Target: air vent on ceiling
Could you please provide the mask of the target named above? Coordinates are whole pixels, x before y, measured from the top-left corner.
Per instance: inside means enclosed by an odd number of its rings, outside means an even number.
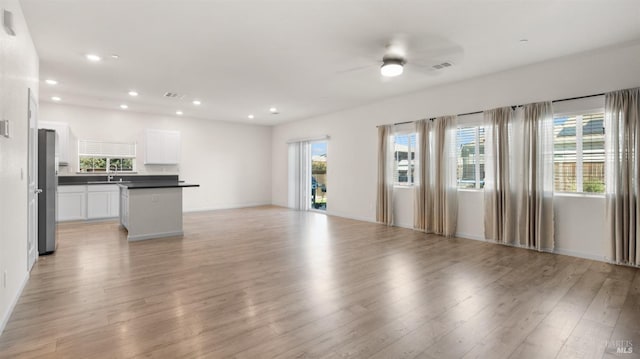
[[[439,70],[443,68],[450,67],[452,66],[452,64],[447,62],[443,62],[443,63],[432,66],[434,69]]]
[[[171,92],[167,92],[163,95],[166,97],[171,98],[177,98],[179,95],[176,93]]]

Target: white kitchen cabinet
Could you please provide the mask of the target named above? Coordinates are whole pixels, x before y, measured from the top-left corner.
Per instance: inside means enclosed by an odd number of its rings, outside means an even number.
[[[121,188],[122,208],[120,219],[120,224],[127,229],[127,237],[128,241],[133,241],[167,237],[183,236],[182,187],[178,186],[173,187],[146,188]]]
[[[180,161],[180,155],[181,139],[179,131],[158,130],[152,129],[147,129],[145,132],[145,165],[177,165]]]
[[[87,185],[70,185],[68,186],[58,186],[57,207],[57,220],[60,221],[85,220],[87,216],[87,211],[86,207],[87,203]]]
[[[110,213],[109,208],[109,192],[93,192],[89,191],[87,195],[87,218],[89,219],[108,218]]]
[[[119,190],[117,185],[63,185],[58,187],[58,221],[85,220],[116,218],[119,216]]]
[[[117,186],[116,185],[115,191],[109,192],[109,218],[115,218],[119,217],[120,203],[119,204],[120,200],[119,190]]]
[[[118,195],[119,191],[117,185],[107,184],[109,185],[87,185],[87,219],[97,219],[118,217],[119,198]]]
[[[71,159],[72,137],[69,125],[61,122],[38,121],[38,128],[50,129],[55,130],[56,136],[56,142],[55,146],[56,156],[58,160],[59,164],[66,165],[70,163]]]
[[[126,188],[120,188],[120,211],[119,215],[120,219],[120,224],[126,228],[130,227],[129,226],[129,190]]]

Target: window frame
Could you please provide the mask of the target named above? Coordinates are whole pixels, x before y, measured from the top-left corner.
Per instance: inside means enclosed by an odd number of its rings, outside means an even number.
[[[113,173],[136,173],[137,169],[137,143],[133,142],[98,141],[83,139],[79,139],[77,142],[77,165],[78,173],[106,174]],[[83,143],[96,143],[106,145],[123,145],[132,146],[133,152],[128,154],[109,154],[109,155],[102,153],[83,153],[81,150]],[[81,164],[81,160],[84,158],[91,158],[104,159],[106,160],[105,171],[82,171]],[[131,170],[122,171],[123,169],[112,171],[111,160],[122,160],[124,159],[131,159]]]
[[[589,107],[575,110],[563,111],[553,113],[553,119],[565,117],[576,117],[576,141],[575,145],[576,157],[576,191],[559,191],[555,190],[555,173],[554,175],[553,191],[554,195],[570,197],[595,197],[600,198],[605,197],[607,183],[606,182],[606,176],[604,176],[603,181],[605,188],[604,192],[584,192],[584,153],[583,149],[584,141],[584,126],[583,122],[584,116],[599,113],[603,113],[603,120],[606,116],[604,107]],[[606,141],[606,120],[603,124],[604,137],[603,141]],[[555,172],[555,134],[554,137],[553,145],[554,151],[554,156],[553,163]],[[604,147],[605,166],[606,164],[606,143]]]
[[[393,184],[394,188],[409,188],[414,187],[417,182],[416,181],[415,171],[416,167],[415,161],[416,153],[416,147],[412,150],[410,138],[413,134],[415,142],[414,146],[417,147],[417,131],[409,129],[405,129],[403,130],[398,130],[394,131],[393,135],[393,147],[392,149],[394,156],[394,174]],[[397,168],[399,161],[397,160],[395,147],[396,141],[396,136],[407,136],[407,162],[408,160],[407,169],[407,182],[401,182],[397,181],[395,175],[398,171]],[[414,157],[412,160],[410,155],[413,151]],[[414,171],[411,171],[412,166]]]
[[[483,124],[475,122],[471,122],[467,123],[463,123],[459,124],[456,128],[456,150],[457,152],[457,148],[458,130],[472,128],[474,129],[474,174],[474,188],[463,188],[459,187],[459,178],[455,178],[457,183],[456,187],[458,191],[469,191],[473,192],[484,191],[484,187],[481,187],[481,182],[483,179],[481,178],[480,147],[480,129],[485,127]],[[459,159],[458,154],[456,153],[456,159]],[[485,133],[486,135],[486,128]]]
[[[79,173],[136,173],[137,168],[136,167],[136,157],[120,156],[104,156],[78,155],[78,169]],[[81,165],[80,163],[82,158],[102,158],[106,159],[106,169],[104,172],[100,171],[92,171],[90,172],[81,170]],[[112,171],[111,166],[110,164],[111,160],[119,160],[121,159],[131,159],[132,163],[131,170],[121,170],[123,169]]]

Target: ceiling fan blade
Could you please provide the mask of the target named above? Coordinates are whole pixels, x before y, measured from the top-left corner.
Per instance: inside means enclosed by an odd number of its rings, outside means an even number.
[[[408,62],[425,67],[429,67],[444,63],[448,63],[452,64],[461,62],[464,56],[464,50],[459,46],[447,46],[449,47],[434,48],[416,52],[412,52],[407,60]]]
[[[447,72],[446,69],[436,69],[431,66],[424,66],[413,63],[409,63],[404,67],[406,68],[408,73],[414,72],[412,73],[418,72],[421,74],[434,77],[436,76],[440,76]]]
[[[369,65],[363,65],[350,68],[342,70],[337,71],[336,74],[344,74],[359,71],[371,68],[375,68],[373,67],[378,65],[367,64]]]

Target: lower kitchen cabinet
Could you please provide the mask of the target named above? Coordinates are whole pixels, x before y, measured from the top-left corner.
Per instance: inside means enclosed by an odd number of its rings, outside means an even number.
[[[118,199],[119,190],[117,185],[89,185],[87,188],[87,219],[97,219],[118,217],[119,197]]]
[[[57,197],[57,220],[60,221],[85,220],[87,217],[87,185],[72,185],[70,186],[58,186]]]
[[[119,190],[118,185],[71,185],[58,187],[58,221],[85,220],[116,218],[119,216]]]
[[[110,218],[114,218],[119,217],[119,213],[120,207],[119,201],[120,197],[119,189],[116,185],[116,189],[115,191],[109,192],[109,199],[110,203],[109,210],[109,216]]]

